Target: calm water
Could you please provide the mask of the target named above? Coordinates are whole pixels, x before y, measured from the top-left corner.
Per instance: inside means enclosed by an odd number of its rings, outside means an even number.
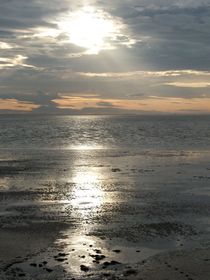
[[[123,266],[135,264],[162,252],[198,247],[203,244],[210,244],[210,193],[209,189],[210,169],[210,117],[204,116],[191,117],[171,116],[38,116],[0,116],[0,278],[5,279],[1,267],[7,266],[6,273],[13,275],[13,271],[24,271],[30,280],[45,279],[44,270],[31,269],[30,263],[48,262],[48,267],[58,271],[58,276],[65,268],[67,275],[65,279],[72,276],[77,279],[86,279],[79,266],[85,264],[99,277],[87,279],[103,279],[100,265],[93,262],[93,257],[98,249],[106,256],[105,260],[122,262]],[[58,263],[53,256],[65,252],[68,262]],[[120,249],[121,253],[116,254],[112,249]],[[123,268],[119,267],[119,276]],[[20,262],[14,262],[18,257]]]
[[[0,116],[0,148],[14,149],[19,148],[29,149],[33,148],[38,149],[85,149],[110,148],[155,149],[170,149],[174,150],[179,149],[198,150],[209,149],[210,145],[210,117],[208,116],[120,116],[18,116]]]

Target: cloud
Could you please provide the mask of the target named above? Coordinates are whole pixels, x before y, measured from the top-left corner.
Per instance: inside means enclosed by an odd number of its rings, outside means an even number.
[[[175,86],[173,87],[189,88],[203,88],[210,87],[210,82],[173,82],[171,83],[166,83],[166,85]]]
[[[189,102],[188,100],[181,98],[175,98],[171,97],[163,98],[156,96],[152,96],[148,99],[144,100],[144,103],[140,102],[136,99],[106,99],[102,100],[98,98],[87,98],[75,96],[60,96],[52,101],[57,105],[57,107],[61,109],[69,109],[67,108],[83,111],[87,108],[98,108],[102,107],[107,108],[117,108],[121,110],[126,110],[130,111],[134,110],[136,113],[144,111],[147,112],[156,111],[164,113],[169,112],[171,113],[175,111],[186,110],[198,110],[198,108],[202,109],[202,110],[210,112],[210,98],[197,98],[193,99]]]
[[[118,107],[115,105],[113,105],[113,103],[105,101],[100,101],[96,103],[97,106],[104,107]]]
[[[34,109],[38,108],[39,106],[35,104],[28,102],[23,102],[16,99],[0,99],[0,110],[20,111],[30,112]]]
[[[115,78],[138,76],[151,77],[170,77],[189,76],[209,76],[210,78],[210,72],[206,71],[199,71],[193,70],[187,69],[189,70],[178,70],[158,71],[140,71],[120,72],[113,72],[101,73],[81,72],[77,73],[82,76],[92,77]]]
[[[63,1],[14,0],[8,1],[2,0],[0,4],[0,68],[1,72],[0,81],[0,100],[5,104],[11,102],[10,108],[14,108],[14,102],[17,102],[16,107],[24,111],[27,106],[37,106],[29,109],[38,112],[54,113],[65,112],[71,113],[86,112],[129,112],[136,109],[142,112],[162,111],[199,110],[209,110],[203,102],[209,102],[210,68],[208,58],[210,54],[209,46],[210,42],[209,32],[210,28],[210,9],[209,0],[128,0],[104,1],[90,0],[88,5],[98,17],[113,23],[116,27],[105,38],[101,38],[100,45],[101,49],[91,53],[90,46],[94,41],[82,44],[72,39],[74,33],[69,26],[72,18],[86,9],[84,2],[79,0]],[[190,101],[194,102],[186,107],[179,107]],[[68,108],[64,109],[60,105],[68,102]],[[79,30],[79,26],[75,26],[75,30]]]
[[[12,67],[23,67],[36,68],[35,66],[24,63],[24,61],[28,58],[21,55],[16,55],[15,57],[9,58],[4,57],[0,57],[0,69]]]

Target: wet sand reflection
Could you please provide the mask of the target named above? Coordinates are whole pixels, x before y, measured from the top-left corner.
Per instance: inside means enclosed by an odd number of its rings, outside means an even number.
[[[73,184],[70,196],[71,198],[68,203],[72,206],[73,211],[73,215],[77,219],[76,223],[76,227],[73,231],[71,228],[63,232],[63,238],[56,241],[56,244],[62,248],[68,256],[66,259],[68,263],[63,263],[65,269],[71,274],[78,275],[82,273],[81,266],[84,265],[93,272],[96,268],[96,259],[95,261],[96,252],[106,252],[106,241],[102,239],[89,235],[90,232],[94,230],[94,220],[96,220],[98,213],[100,213],[104,203],[105,203],[105,194],[102,185],[105,178],[101,171],[101,168],[79,166],[72,175],[70,180]],[[74,166],[77,166],[76,162]],[[106,194],[106,200],[107,198],[107,192]]]

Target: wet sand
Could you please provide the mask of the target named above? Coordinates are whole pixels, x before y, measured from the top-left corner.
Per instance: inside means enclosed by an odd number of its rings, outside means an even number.
[[[115,150],[86,150],[80,151],[66,150],[26,151],[22,150],[4,153],[1,158],[0,169],[0,279],[130,279],[155,279],[159,280],[174,279],[200,279],[204,280],[210,278],[210,240],[209,225],[210,203],[209,189],[210,171],[210,152],[184,151],[145,151]]]

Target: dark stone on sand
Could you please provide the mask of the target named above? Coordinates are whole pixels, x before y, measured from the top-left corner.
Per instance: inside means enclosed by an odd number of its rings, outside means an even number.
[[[111,263],[107,261],[102,264],[105,266],[109,266],[110,264]]]
[[[98,254],[101,254],[102,253],[101,250],[97,249],[93,250]]]
[[[113,260],[109,263],[112,265],[116,265],[121,263],[120,262]]]
[[[63,257],[67,256],[69,254],[65,253],[58,253],[58,256]]]
[[[136,250],[137,253],[141,252],[139,251],[141,250]]]
[[[18,276],[20,277],[24,277],[25,275],[25,273],[19,273]]]
[[[118,168],[117,168],[112,168],[111,171],[114,172],[118,172],[122,170]]]
[[[37,267],[37,264],[35,263],[30,263],[30,266]]]
[[[40,264],[39,263],[39,267],[42,267],[44,265]]]
[[[47,261],[43,261],[43,264],[46,265],[47,263]]]
[[[88,267],[84,265],[80,265],[80,269],[85,272],[89,271],[89,267]]]
[[[48,268],[46,268],[46,271],[50,273],[53,271],[52,269]]]
[[[110,276],[110,273],[103,273],[103,276],[108,277]]]
[[[120,253],[122,251],[118,249],[114,250],[113,251],[113,252],[118,253]]]
[[[103,265],[102,269],[103,267],[103,269],[111,265],[116,265],[121,263],[114,260],[110,261],[112,262],[104,262]]]
[[[66,260],[68,259],[66,258],[56,258],[56,261],[61,262],[65,261]]]
[[[95,263],[99,264],[101,262],[94,260],[93,259],[93,263]]]
[[[105,258],[105,256],[103,255],[91,255],[91,257],[92,257],[97,261],[99,261]]]
[[[137,274],[137,270],[133,269],[130,269],[128,270],[123,273],[124,276],[128,276]]]
[[[82,256],[81,257],[81,258],[85,258],[87,256],[84,255]]]

